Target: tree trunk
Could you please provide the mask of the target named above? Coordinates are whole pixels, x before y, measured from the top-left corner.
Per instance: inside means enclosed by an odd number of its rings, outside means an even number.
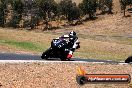
[[[124,16],[125,18],[125,8],[123,11]]]

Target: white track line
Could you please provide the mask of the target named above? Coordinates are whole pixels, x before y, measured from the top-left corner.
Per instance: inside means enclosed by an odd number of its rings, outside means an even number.
[[[79,61],[51,61],[37,60],[0,60],[0,64],[1,64],[5,63],[3,64],[9,63],[13,64],[14,62],[14,64],[27,63],[42,63],[46,64],[57,63],[80,63],[87,64],[85,63],[94,64],[103,64],[106,62],[93,62]],[[117,64],[121,65],[125,65],[128,63],[114,63]],[[108,62],[108,64],[109,64],[109,63]],[[112,64],[113,64],[113,63],[112,62]]]
[[[106,63],[104,62],[93,62],[79,61],[50,61],[36,60],[0,60],[0,63]]]
[[[121,65],[125,65],[129,63],[127,63],[118,63]]]

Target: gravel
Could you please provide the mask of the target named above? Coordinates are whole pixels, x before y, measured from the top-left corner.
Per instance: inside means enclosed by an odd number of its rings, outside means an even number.
[[[76,82],[77,69],[79,66],[83,66],[87,73],[90,74],[114,74],[128,74],[132,75],[132,65],[128,64],[111,64],[99,63],[101,64],[95,63],[46,63],[36,62],[34,63],[1,63],[0,66],[0,88],[81,88],[79,87],[84,88],[131,88],[132,86],[129,84],[86,84],[82,86],[78,85]]]

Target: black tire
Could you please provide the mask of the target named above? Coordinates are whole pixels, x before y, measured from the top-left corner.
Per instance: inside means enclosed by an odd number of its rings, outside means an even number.
[[[45,52],[44,51],[41,57],[43,59],[48,59],[50,54],[52,50],[52,48],[47,49]]]
[[[61,59],[61,61],[70,61],[70,58],[65,57],[67,56],[63,56],[59,59]]]
[[[67,55],[65,54],[68,54],[63,51],[61,51],[61,53],[60,60],[63,61],[67,61]]]
[[[59,59],[62,61],[67,61],[67,59],[63,57]]]
[[[131,63],[132,61],[132,56],[129,56],[125,61],[125,63]]]
[[[87,81],[85,77],[83,76],[78,76],[77,75],[76,80],[79,85],[84,85],[86,82]]]
[[[44,59],[46,59],[47,61],[48,57],[46,54],[42,54],[41,58]]]
[[[72,60],[68,58],[65,60],[70,61]]]

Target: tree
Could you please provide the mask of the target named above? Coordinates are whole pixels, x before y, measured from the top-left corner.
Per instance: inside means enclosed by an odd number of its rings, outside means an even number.
[[[71,7],[68,13],[68,20],[69,22],[74,20],[78,20],[80,18],[81,12],[79,8],[75,5],[72,7]]]
[[[47,23],[52,20],[51,17],[52,19],[52,15],[57,13],[57,3],[53,0],[42,0],[38,3],[39,9],[39,15],[44,21],[45,19],[45,23],[46,25],[45,29],[47,29],[49,24]]]
[[[21,15],[23,13],[24,7],[24,2],[23,4],[22,0],[13,0],[12,3],[13,1],[12,5],[13,9],[16,13]]]
[[[132,0],[120,0],[121,10],[123,10],[123,13],[125,17],[125,10],[127,5],[132,5]]]
[[[103,14],[108,13],[108,14],[112,14],[113,12],[112,11],[113,7],[112,9],[113,4],[113,0],[98,0],[98,4],[99,10],[101,10]]]
[[[110,14],[114,13],[112,11],[113,7],[112,9],[113,4],[113,0],[109,0],[107,1],[108,9],[109,7],[108,13]]]
[[[97,7],[97,3],[96,0],[83,0],[82,3],[79,4],[79,8],[82,10],[84,15],[87,15],[88,14],[90,19],[93,19],[96,12]]]
[[[24,10],[24,5],[22,1],[20,0],[12,0],[12,2],[13,14],[12,21],[11,19],[10,26],[11,26],[15,28],[16,28],[19,23],[20,22],[22,18],[22,14]]]
[[[7,11],[6,13],[7,9],[7,2],[8,4],[7,0],[0,0],[0,26],[5,27],[5,19],[6,15]]]
[[[65,15],[66,18],[68,18],[68,14],[70,10],[73,6],[72,0],[63,0],[59,3],[61,10],[61,15]]]
[[[40,16],[43,16],[43,19],[47,19],[46,18],[50,20],[50,19],[52,15],[52,13],[56,13],[57,9],[57,3],[53,0],[41,0],[41,3],[40,1],[39,6]]]
[[[76,3],[74,3],[70,0],[62,0],[59,5],[60,5],[61,11],[61,15],[64,15],[68,21],[69,22],[73,22],[71,21],[76,20],[80,18],[81,12],[80,7],[79,9],[76,5]]]

